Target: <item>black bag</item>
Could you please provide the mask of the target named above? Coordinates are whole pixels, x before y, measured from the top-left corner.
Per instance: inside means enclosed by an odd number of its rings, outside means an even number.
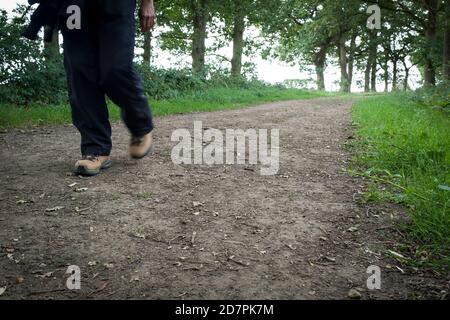
[[[38,8],[32,14],[30,23],[27,28],[23,31],[22,35],[26,38],[31,40],[35,40],[38,38],[38,34],[42,27],[47,26],[48,28],[45,33],[44,41],[51,42],[54,33],[58,27],[58,19],[61,6],[61,0],[29,0],[30,7],[31,6],[39,2]]]

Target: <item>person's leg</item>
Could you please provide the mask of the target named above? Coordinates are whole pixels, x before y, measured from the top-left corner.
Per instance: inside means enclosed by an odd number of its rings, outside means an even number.
[[[83,156],[110,156],[112,146],[111,137],[111,127],[108,118],[109,118],[108,109],[105,100],[105,94],[99,83],[98,42],[90,24],[88,22],[89,13],[88,15],[89,8],[83,6],[83,1],[79,1],[80,6],[82,6],[82,26],[81,30],[69,30],[63,25],[62,30],[64,41],[64,62],[68,80],[69,94],[73,123],[79,131],[81,135],[81,152]]]
[[[153,129],[153,125],[151,112],[147,98],[144,91],[141,78],[135,69],[133,65],[135,42],[135,14],[136,0],[130,0],[113,1],[107,0],[96,0],[100,13],[98,17],[99,24],[98,29],[101,83],[102,87],[113,102],[121,108],[123,120],[131,133],[135,137],[142,137],[150,133]]]

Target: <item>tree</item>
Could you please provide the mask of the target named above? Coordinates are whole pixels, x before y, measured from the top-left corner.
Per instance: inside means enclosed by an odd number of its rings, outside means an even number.
[[[416,31],[420,37],[417,42],[416,46],[422,50],[417,56],[423,69],[423,74],[425,86],[432,86],[436,84],[437,70],[444,59],[438,58],[443,55],[443,49],[441,52],[441,45],[438,40],[438,34],[442,28],[447,23],[442,23],[439,19],[440,14],[445,11],[446,3],[448,8],[448,0],[381,0],[369,2],[379,4],[382,8],[397,15],[402,15],[411,21],[411,30]]]
[[[205,64],[206,46],[205,42],[207,37],[207,24],[209,20],[210,16],[208,5],[209,0],[190,0],[191,15],[193,23],[192,46],[191,56],[192,58],[192,70],[194,74],[203,74],[205,71]]]
[[[233,40],[233,56],[231,60],[231,75],[235,77],[240,77],[242,72],[242,58],[244,47],[244,34],[246,26],[245,20],[247,13],[246,9],[249,7],[250,1],[242,0],[232,0],[233,8],[233,32],[232,36]]]
[[[156,2],[158,26],[163,29],[159,35],[162,50],[168,50],[175,54],[190,54],[192,61],[192,72],[200,75],[204,74],[205,70],[206,41],[207,35],[207,28],[211,18],[209,5],[211,0],[161,0]],[[147,52],[152,49],[147,40]]]
[[[51,42],[48,42],[48,43],[44,41],[44,55],[47,61],[53,61],[57,60],[60,56],[60,49],[59,36],[59,32],[55,31],[52,36],[52,38]]]
[[[444,25],[445,25],[444,35],[443,56],[443,76],[444,80],[449,81],[450,81],[450,0],[445,0],[445,4]]]
[[[232,55],[231,59],[223,57],[223,60],[230,62],[230,74],[234,77],[242,77],[243,62],[242,61],[244,53],[254,54],[259,48],[258,43],[252,39],[245,38],[245,33],[249,26],[260,26],[265,25],[269,18],[269,12],[273,6],[274,0],[226,0],[220,1],[216,0],[211,2],[211,10],[219,19],[223,26],[220,30],[226,41],[223,45],[230,41],[232,44]]]
[[[378,55],[378,64],[380,65],[384,72],[383,78],[385,82],[385,92],[388,92],[389,80],[392,80],[392,90],[394,91],[398,89],[399,68],[399,64],[403,56],[409,54],[408,47],[405,41],[409,39],[410,34],[405,26],[407,22],[402,19],[402,17],[397,17],[390,12],[383,12],[383,19],[384,23],[382,32],[378,35],[380,45],[383,53]],[[392,66],[392,75],[389,71]]]
[[[300,66],[312,64],[315,69],[317,90],[325,90],[325,72],[327,56],[333,44],[332,42],[333,38],[328,31],[328,24],[320,15],[320,1],[285,0],[276,3],[267,14],[266,22],[262,27],[264,36],[268,41],[268,47],[265,54]]]
[[[52,43],[43,46],[42,42],[25,40],[21,35],[24,27],[29,21],[29,13],[28,6],[18,5],[14,11],[12,17],[9,19],[7,12],[1,9],[0,13],[0,101],[4,103],[13,103],[19,105],[26,105],[31,102],[35,103],[50,104],[64,103],[67,99],[66,88],[66,79],[62,63],[62,58],[59,52],[59,46],[56,34],[54,35]]]
[[[362,48],[357,44],[357,40],[365,30],[367,17],[360,1],[352,0],[345,1],[341,0],[325,0],[321,2],[323,8],[321,14],[321,18],[319,22],[322,24],[328,21],[328,33],[334,41],[336,49],[336,54],[341,72],[340,88],[342,92],[351,92],[356,54]]]
[[[152,31],[147,31],[149,32],[144,33],[143,38],[143,62],[149,65],[151,64],[152,54],[152,40],[153,36]]]

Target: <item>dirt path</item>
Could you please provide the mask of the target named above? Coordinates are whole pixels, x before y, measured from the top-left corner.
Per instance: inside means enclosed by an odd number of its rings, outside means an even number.
[[[239,110],[165,117],[157,119],[157,154],[140,162],[129,160],[127,156],[128,134],[121,124],[114,125],[114,167],[98,177],[88,179],[69,175],[73,162],[78,155],[78,136],[72,126],[67,126],[21,131],[17,130],[0,134],[1,153],[0,158],[0,287],[7,287],[1,298],[108,298],[197,299],[334,299],[347,298],[350,288],[358,288],[364,298],[439,298],[446,294],[445,282],[431,273],[422,274],[409,269],[398,269],[395,261],[384,260],[380,255],[389,245],[391,230],[386,228],[401,214],[399,208],[388,206],[368,206],[357,201],[364,186],[363,181],[346,176],[342,171],[350,157],[342,146],[352,134],[350,124],[351,101],[336,99],[319,100],[280,102]],[[272,177],[263,177],[255,170],[241,166],[177,166],[172,163],[170,135],[175,128],[192,128],[194,120],[200,120],[209,128],[281,128],[280,173]],[[65,289],[67,265],[79,265],[82,275],[82,289],[76,292]],[[369,291],[366,287],[366,268],[376,264],[382,268],[382,291]],[[54,213],[45,210],[57,207],[64,207]],[[83,192],[75,192],[76,188],[89,188]]]

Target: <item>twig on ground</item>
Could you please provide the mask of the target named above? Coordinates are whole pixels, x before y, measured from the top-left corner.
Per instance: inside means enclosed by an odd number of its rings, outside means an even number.
[[[102,291],[108,286],[108,282],[104,282],[99,288],[93,291],[86,296],[88,297],[92,297],[93,295],[98,293]]]
[[[44,291],[39,291],[31,292],[27,295],[31,296],[36,295],[41,295],[51,293],[62,292],[66,291],[68,292],[72,292],[74,291],[69,291],[66,289],[56,289],[52,290]]]
[[[194,245],[197,233],[197,232],[194,231],[192,235],[191,242],[192,245]]]

